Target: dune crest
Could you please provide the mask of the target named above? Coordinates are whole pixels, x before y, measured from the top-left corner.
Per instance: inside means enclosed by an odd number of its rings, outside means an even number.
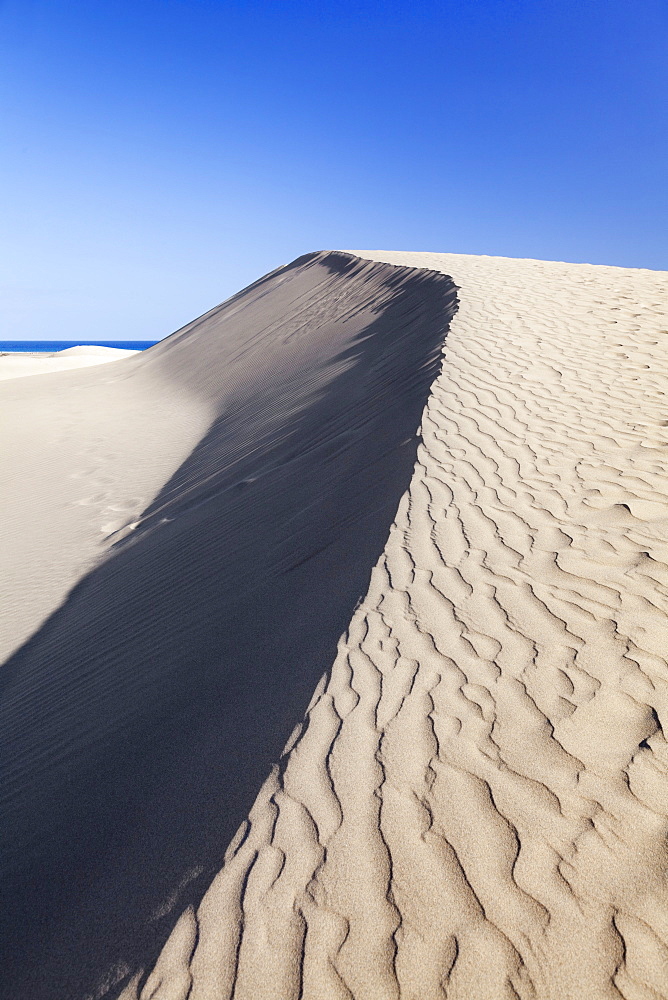
[[[333,666],[316,690],[304,720],[265,783],[200,905],[184,908],[170,940],[148,976],[133,978],[121,991],[122,1000],[308,998],[495,1000],[644,1000],[668,996],[668,667],[666,662],[668,593],[666,274],[619,268],[433,254],[377,253],[370,259],[452,273],[461,301],[446,343],[444,365],[425,408],[415,469],[364,598],[343,636]]]

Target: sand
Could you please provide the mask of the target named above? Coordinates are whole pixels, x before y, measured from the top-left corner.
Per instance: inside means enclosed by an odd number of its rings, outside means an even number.
[[[77,368],[94,366],[134,355],[137,351],[94,345],[80,345],[54,352],[0,352],[0,381],[39,374],[52,373]]]
[[[107,997],[148,1000],[398,998],[596,1000],[668,997],[668,696],[667,302],[668,274],[631,269],[441,254],[318,255],[276,272],[171,339],[135,358],[98,370],[36,377],[12,384],[16,415],[35,408],[38,388],[51,424],[67,420],[74,405],[118,416],[133,399],[135,428],[173,386],[183,407],[170,430],[193,413],[194,451],[186,439],[155,461],[153,486],[181,462],[156,499],[124,525],[87,575],[70,560],[71,592],[62,579],[24,632],[33,636],[3,667],[9,680],[0,705],[3,761],[13,761],[1,802],[15,832],[3,874],[13,955],[7,977],[12,998]],[[51,477],[26,481],[15,524],[42,488],[45,518],[65,520],[63,475],[87,437],[74,445],[66,431]],[[143,441],[116,468],[112,491],[122,491],[151,451]],[[98,430],[97,454],[106,467],[113,433]],[[93,529],[80,551],[93,559]]]

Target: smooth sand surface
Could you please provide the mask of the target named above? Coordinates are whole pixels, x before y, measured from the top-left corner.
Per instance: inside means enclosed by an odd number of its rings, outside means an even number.
[[[70,369],[94,366],[134,355],[138,351],[94,345],[81,345],[54,352],[0,352],[0,381],[39,374],[52,373]]]
[[[12,997],[121,997],[125,1000],[339,1000],[454,1000],[645,1000],[668,996],[668,593],[668,274],[641,270],[442,254],[376,253],[371,265],[343,255],[321,256],[265,279],[265,339],[239,333],[250,352],[296,326],[304,345],[344,344],[351,314],[358,322],[358,356],[341,381],[319,382],[305,409],[291,410],[254,361],[243,401],[260,385],[270,413],[247,431],[248,408],[215,423],[137,528],[9,662],[21,749],[12,795],[19,860],[7,866],[11,920],[24,913],[11,974]],[[214,501],[208,478],[232,443],[239,449],[244,491],[237,503]],[[196,344],[197,323],[173,346],[121,365],[149,370],[152,354],[163,372]],[[80,755],[94,752],[106,810],[89,790]],[[296,284],[336,260],[341,270],[305,295]],[[329,547],[289,568],[301,541],[325,536]],[[122,602],[128,587],[135,603],[146,589],[152,596],[133,618]],[[252,477],[278,449],[265,490]],[[116,753],[121,737],[134,749],[135,771]],[[59,863],[78,884],[67,893],[54,873]],[[448,327],[441,374],[435,379],[434,355]],[[383,324],[378,352],[373,350],[369,323]],[[294,384],[319,367],[308,354]],[[297,723],[281,757],[271,749]],[[267,419],[276,432],[258,456]],[[171,683],[178,706],[170,715],[165,688]],[[86,842],[78,851],[68,846],[65,831]],[[338,650],[326,655],[342,616]],[[132,707],[117,696],[123,683],[130,688]],[[161,510],[173,520],[155,528]],[[189,677],[173,682],[185,662]]]
[[[0,477],[0,550],[3,555],[0,579],[0,606],[3,610],[0,632],[0,660],[5,660],[42,624],[113,543],[119,530],[127,531],[194,448],[212,421],[212,410],[205,402],[161,373],[144,374],[144,368],[134,360],[118,360],[82,370],[34,372],[28,377],[5,382],[0,388],[0,467],[5,471]]]

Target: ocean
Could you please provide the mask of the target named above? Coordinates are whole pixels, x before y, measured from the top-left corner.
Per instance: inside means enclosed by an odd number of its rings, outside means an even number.
[[[0,341],[0,353],[7,352],[46,352],[51,353],[78,346],[100,346],[130,350],[145,350],[159,341],[90,341],[86,340],[66,341],[56,341],[38,340],[36,341]]]

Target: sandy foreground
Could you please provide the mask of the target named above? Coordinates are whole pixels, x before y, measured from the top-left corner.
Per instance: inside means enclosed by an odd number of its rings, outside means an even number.
[[[14,379],[2,386],[3,442],[1,549],[5,554],[0,747],[2,933],[8,943],[4,994],[15,1000],[344,1000],[530,1000],[647,1000],[668,996],[668,555],[668,275],[662,272],[460,255],[387,253],[309,255],[270,275],[143,354],[93,368]]]

